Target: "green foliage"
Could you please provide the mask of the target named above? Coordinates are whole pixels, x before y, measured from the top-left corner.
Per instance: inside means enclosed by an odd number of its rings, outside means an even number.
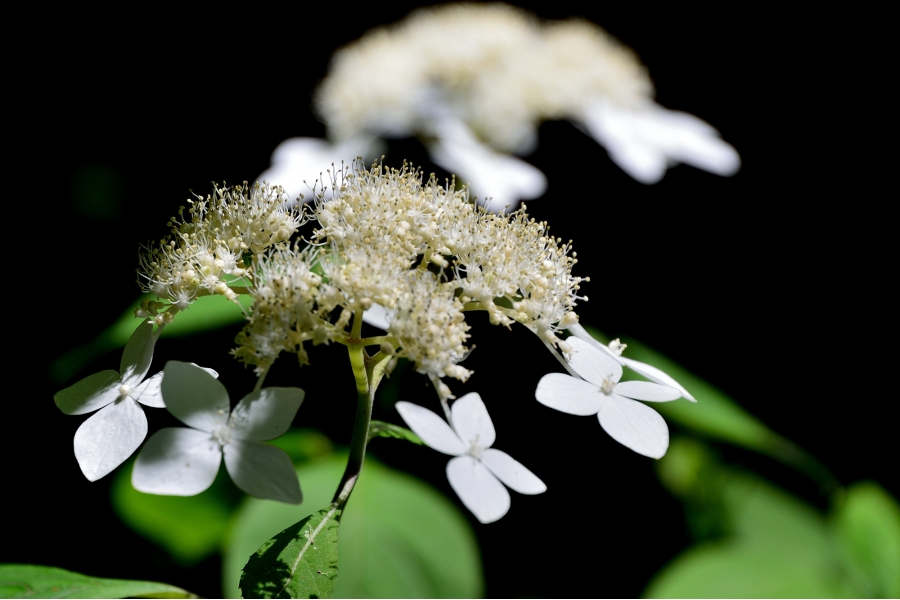
[[[371,420],[370,422],[368,438],[370,440],[375,437],[385,437],[405,440],[418,445],[423,445],[423,441],[414,433],[410,430],[406,428],[381,421]]]
[[[334,504],[288,527],[266,542],[251,557],[241,573],[240,586],[244,598],[329,598],[333,596],[338,567],[338,533],[340,512]]]
[[[467,521],[450,501],[421,481],[388,468],[369,457],[341,519],[338,547],[340,572],[334,588],[335,597],[475,597],[483,594],[482,574],[477,543]],[[236,514],[229,540],[224,548],[223,593],[228,597],[239,597],[238,574],[249,556],[275,532],[298,520],[310,507],[327,505],[341,478],[345,465],[345,456],[331,456],[302,464],[297,471],[304,494],[304,503],[299,507],[248,498]]]
[[[4,564],[0,566],[0,598],[124,598],[128,597],[151,598],[196,598],[197,596],[180,588],[166,584],[153,582],[95,578],[53,567],[30,565]]]
[[[243,495],[231,482],[225,470],[221,469],[213,485],[205,491],[195,496],[186,497],[145,494],[134,489],[130,482],[133,460],[117,470],[111,489],[111,499],[113,508],[121,520],[133,530],[161,547],[177,562],[185,566],[191,566],[217,551],[227,530],[231,515]]]
[[[843,501],[833,516],[833,525],[841,545],[842,555],[855,582],[861,590],[861,596],[891,598],[900,597],[900,505],[874,482],[862,482],[849,487]]]
[[[862,483],[851,487],[828,519],[815,508],[755,475],[720,463],[714,452],[700,442],[676,437],[665,457],[658,462],[659,476],[664,485],[684,502],[689,525],[700,542],[679,555],[656,576],[644,594],[649,597],[896,597],[900,551],[900,509],[892,498],[874,483]]]
[[[83,368],[99,356],[116,348],[123,347],[141,321],[134,316],[134,309],[139,307],[141,301],[156,298],[151,295],[146,295],[139,298],[120,316],[118,320],[87,344],[67,352],[52,362],[49,370],[50,379],[56,383],[63,383],[75,375]],[[242,307],[248,308],[251,300],[249,296],[239,295],[240,306],[221,297],[215,296],[207,296],[199,298],[185,311],[178,314],[174,322],[163,330],[162,337],[178,337],[215,329],[243,321]]]

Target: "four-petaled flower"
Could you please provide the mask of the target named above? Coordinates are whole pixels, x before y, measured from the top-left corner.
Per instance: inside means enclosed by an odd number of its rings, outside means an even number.
[[[213,483],[223,457],[227,471],[237,486],[252,496],[297,504],[303,499],[292,462],[283,450],[260,442],[280,436],[288,429],[304,397],[304,391],[298,388],[266,388],[247,394],[231,412],[228,394],[224,386],[201,368],[189,363],[170,361],[165,366],[161,389],[167,410],[191,428],[164,428],[150,438],[136,460],[131,481],[136,489],[147,493],[182,496],[195,495],[205,490]]]
[[[596,414],[602,427],[613,439],[640,454],[654,458],[661,458],[667,450],[669,438],[667,427],[663,419],[656,411],[636,400],[664,402],[675,400],[683,396],[681,391],[669,386],[643,381],[633,381],[619,382],[623,372],[622,367],[613,357],[576,337],[565,340],[575,351],[568,359],[570,366],[582,379],[559,373],[547,374],[539,381],[536,392],[536,399],[546,406],[571,414],[584,416]]]
[[[506,514],[510,506],[510,496],[503,484],[522,494],[538,494],[546,491],[546,485],[530,471],[507,454],[490,447],[496,439],[495,429],[483,402],[477,393],[468,393],[451,406],[452,428],[434,412],[409,402],[398,402],[395,407],[409,427],[429,446],[441,452],[456,457],[449,461],[446,469],[449,482],[464,504],[482,524],[494,522]]]
[[[89,376],[55,394],[54,402],[67,415],[80,415],[102,409],[83,423],[76,432],[74,439],[74,450],[79,466],[88,480],[95,481],[103,477],[125,461],[143,441],[148,431],[147,418],[138,404],[163,409],[164,404],[160,391],[161,371],[143,382],[151,364],[155,342],[161,330],[154,332],[151,321],[145,321],[139,325],[126,344],[121,361],[120,372],[108,370]],[[208,370],[214,376],[216,371]]]

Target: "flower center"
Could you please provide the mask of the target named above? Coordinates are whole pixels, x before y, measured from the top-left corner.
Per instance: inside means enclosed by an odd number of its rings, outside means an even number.
[[[609,395],[613,392],[617,382],[613,378],[613,374],[609,374],[604,380],[600,387],[600,389],[605,395]]]
[[[622,352],[627,348],[627,344],[620,343],[620,339],[616,338],[609,343],[608,346],[612,353],[617,356],[621,356]]]
[[[230,427],[225,425],[218,427],[211,432],[212,438],[219,443],[219,445],[223,447],[231,442],[233,433]]]
[[[480,436],[476,435],[475,439],[471,441],[467,450],[466,454],[477,460],[481,460],[484,448],[481,447],[479,443],[479,437]]]
[[[132,390],[132,388],[128,385],[123,384],[119,389],[119,396],[121,397],[125,397],[129,395]]]

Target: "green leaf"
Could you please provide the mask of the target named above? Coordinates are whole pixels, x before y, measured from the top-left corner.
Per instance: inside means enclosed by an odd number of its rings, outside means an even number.
[[[370,440],[375,437],[385,437],[406,440],[418,445],[423,445],[423,441],[414,433],[409,429],[382,421],[372,420],[370,422],[368,439]]]
[[[95,578],[53,567],[30,565],[4,564],[0,566],[0,598],[120,598],[133,597],[156,598],[196,598],[197,596],[180,588],[166,584],[153,582]]]
[[[75,375],[83,368],[99,356],[116,348],[123,347],[142,320],[135,318],[134,311],[144,299],[156,299],[151,295],[146,295],[137,299],[119,318],[115,323],[102,332],[88,344],[69,351],[53,361],[50,366],[49,373],[51,380],[56,383],[63,383]],[[178,314],[172,324],[164,328],[162,337],[178,337],[215,329],[241,322],[244,318],[242,310],[250,307],[251,297],[246,295],[240,295],[240,306],[221,297],[207,296],[199,298],[185,311]]]
[[[131,483],[132,459],[127,466],[118,470],[111,488],[111,499],[113,508],[121,520],[134,531],[161,547],[177,562],[185,566],[191,566],[217,551],[227,530],[232,512],[244,495],[233,485],[224,469],[220,470],[214,483],[209,489],[195,496],[185,497],[145,494],[134,489]]]
[[[900,598],[900,506],[884,489],[874,482],[860,482],[848,488],[844,499],[833,516],[833,522],[841,548],[842,554],[857,584],[863,588],[861,596],[889,598]]]
[[[338,567],[338,534],[340,511],[335,504],[288,527],[266,542],[251,556],[241,575],[240,586],[244,598],[329,598],[333,596]]]
[[[335,585],[335,598],[372,597],[480,597],[484,591],[478,544],[467,520],[449,500],[422,481],[384,466],[368,456],[364,468],[342,516],[338,543],[340,575]],[[223,551],[223,593],[228,597],[239,597],[238,576],[248,557],[275,532],[284,529],[313,507],[328,505],[343,473],[347,457],[331,456],[303,464],[297,470],[304,494],[304,502],[300,507],[248,498],[236,513],[230,535]]]
[[[716,478],[720,503],[728,522],[730,534],[723,540],[698,544],[682,553],[658,573],[645,592],[645,597],[694,597],[842,597],[858,595],[841,569],[824,517],[813,507],[756,476],[733,469],[720,467],[720,476]]]
[[[268,443],[284,450],[295,465],[305,461],[330,455],[333,451],[332,443],[327,437],[317,430],[306,428],[292,428],[284,434]]]

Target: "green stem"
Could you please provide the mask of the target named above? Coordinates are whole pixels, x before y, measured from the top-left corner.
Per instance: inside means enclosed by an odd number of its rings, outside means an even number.
[[[343,509],[354,487],[363,466],[368,438],[369,427],[371,419],[374,396],[374,386],[370,389],[358,390],[358,401],[356,417],[354,425],[349,456],[345,471],[336,491],[333,502],[338,508]],[[365,379],[365,372],[363,368],[363,376]],[[356,376],[356,369],[353,370]]]

